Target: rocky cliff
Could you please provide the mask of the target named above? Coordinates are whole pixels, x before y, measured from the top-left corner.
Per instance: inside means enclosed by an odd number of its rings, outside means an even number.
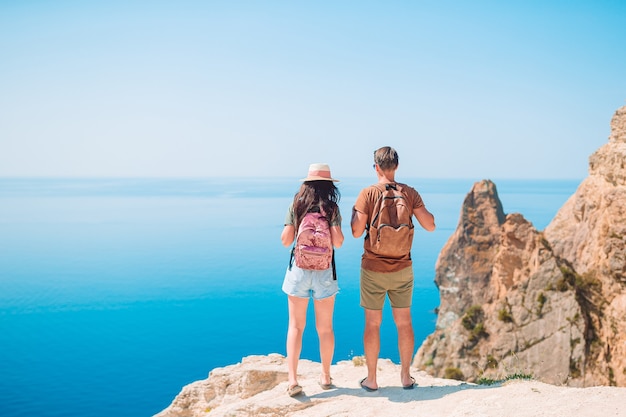
[[[435,279],[441,298],[435,332],[424,341],[415,358],[413,373],[419,386],[414,390],[403,390],[399,385],[399,366],[381,358],[378,364],[380,391],[367,394],[357,383],[367,373],[362,363],[345,361],[331,366],[335,388],[326,392],[318,386],[319,364],[303,359],[299,367],[300,380],[305,390],[302,396],[291,398],[286,395],[287,379],[285,358],[276,354],[243,358],[242,363],[212,370],[208,379],[189,384],[158,417],[229,416],[376,416],[426,414],[434,417],[455,415],[508,416],[515,417],[540,415],[560,417],[583,414],[590,416],[626,416],[623,406],[626,396],[625,388],[567,388],[562,386],[626,385],[626,110],[626,106],[617,111],[612,119],[610,141],[590,157],[589,174],[543,232],[539,231],[520,214],[505,214],[494,183],[486,180],[475,184],[463,203],[458,227],[445,245],[437,261]],[[490,382],[517,375],[532,375],[535,380],[484,386],[462,383],[455,380]]]
[[[441,300],[435,332],[428,337],[417,352],[413,365],[435,376],[452,376],[470,381],[496,379],[515,373],[531,374],[544,382],[574,386],[613,385],[626,386],[626,106],[616,112],[612,120],[609,141],[590,157],[589,174],[543,232],[539,231],[520,214],[505,214],[494,183],[486,180],[476,183],[464,201],[458,226],[443,248],[437,261],[435,282],[439,289]]]
[[[576,192],[564,205],[544,233],[556,257],[569,261],[580,285],[580,304],[585,307],[585,360],[583,367],[587,384],[606,384],[626,386],[626,107],[622,107],[615,114],[611,122],[610,141],[590,156],[589,175],[581,184]]]
[[[302,359],[299,368],[299,381],[305,390],[303,394],[293,398],[287,396],[287,365],[283,356],[276,354],[265,356],[248,356],[240,363],[212,370],[207,379],[186,385],[170,406],[154,417],[198,417],[202,416],[273,417],[326,417],[330,416],[343,417],[354,416],[367,417],[409,416],[449,417],[453,416],[512,417],[542,416],[547,417],[569,417],[583,414],[587,417],[626,416],[623,405],[626,400],[626,388],[606,387],[582,388],[557,387],[532,380],[515,380],[489,386],[481,386],[453,380],[434,378],[423,372],[413,371],[418,387],[411,390],[403,390],[399,382],[400,366],[382,358],[378,363],[380,388],[377,392],[369,393],[359,387],[359,380],[367,374],[364,364],[359,360],[338,362],[330,367],[335,387],[324,391],[318,384],[320,364]]]

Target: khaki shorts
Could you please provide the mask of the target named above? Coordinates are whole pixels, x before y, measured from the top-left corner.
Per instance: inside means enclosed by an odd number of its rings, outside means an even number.
[[[387,294],[389,297],[390,303],[393,308],[404,308],[411,307],[412,302],[413,286],[414,279],[412,267],[408,267],[398,272],[382,273],[361,269],[360,289],[360,301],[361,307],[372,310],[382,310]]]

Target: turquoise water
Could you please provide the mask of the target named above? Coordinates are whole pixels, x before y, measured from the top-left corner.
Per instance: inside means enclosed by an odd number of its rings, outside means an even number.
[[[24,416],[151,416],[166,407],[185,384],[205,378],[211,369],[239,362],[243,356],[284,352],[287,317],[286,296],[279,290],[290,253],[279,240],[286,209],[300,182],[290,179],[0,179],[0,415],[5,417]],[[434,328],[438,294],[433,282],[435,261],[440,250],[457,225],[461,205],[474,180],[406,180],[420,191],[430,211],[436,215],[438,229],[433,233],[417,230],[413,251],[416,286],[413,312],[418,345]],[[350,209],[359,190],[372,179],[347,179],[339,183],[346,241],[336,254],[340,289],[335,310],[336,361],[362,354],[363,312],[359,306],[358,276],[362,240],[352,238],[349,229]],[[576,188],[580,181],[495,181],[506,213],[520,212],[542,230]],[[388,309],[383,322],[381,356],[398,361],[395,331]],[[302,357],[319,361],[311,306]]]

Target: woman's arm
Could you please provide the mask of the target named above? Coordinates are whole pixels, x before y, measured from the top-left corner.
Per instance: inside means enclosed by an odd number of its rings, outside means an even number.
[[[344,236],[340,226],[332,226],[330,227],[331,239],[334,248],[340,248],[342,245],[344,240]]]
[[[295,227],[292,225],[285,225],[283,230],[281,234],[281,240],[282,244],[286,247],[290,246],[293,242],[295,238]]]

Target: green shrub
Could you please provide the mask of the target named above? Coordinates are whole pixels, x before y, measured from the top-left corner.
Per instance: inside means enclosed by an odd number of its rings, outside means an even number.
[[[482,377],[477,380],[477,384],[482,385],[492,385],[510,380],[518,379],[529,380],[533,379],[532,375],[528,374],[520,373],[515,373],[510,375],[509,375],[504,378],[499,380],[495,380],[490,378],[486,378]]]
[[[533,379],[533,376],[531,374],[527,374],[519,372],[512,374],[505,377],[505,380],[529,380]]]
[[[571,269],[565,266],[561,266],[560,269],[564,281],[568,284],[573,287],[575,286],[576,276],[575,272]]]
[[[477,342],[480,338],[488,336],[483,322],[483,318],[484,314],[481,306],[477,305],[474,305],[467,310],[463,317],[461,322],[463,327],[470,332],[469,341],[473,343]]]
[[[366,363],[365,357],[363,356],[354,356],[352,359],[353,365],[356,366],[364,366]]]
[[[614,372],[612,368],[610,366],[608,369],[609,385],[612,386],[616,386],[616,384]]]
[[[494,369],[498,367],[498,361],[491,355],[487,355],[487,359],[486,366],[488,368],[492,368]]]
[[[511,323],[513,322],[513,318],[510,311],[506,308],[502,308],[498,313],[498,319],[503,322],[507,323]]]
[[[489,336],[485,329],[484,323],[479,323],[471,330],[469,338],[470,343],[471,342],[477,342],[481,337],[485,337]]]
[[[447,379],[452,379],[461,381],[465,379],[465,378],[462,372],[459,368],[453,367],[449,367],[445,369],[444,373],[444,377]]]
[[[573,378],[579,378],[582,374],[580,369],[578,365],[578,361],[574,360],[570,358],[569,371],[570,377]]]
[[[479,323],[482,319],[483,315],[483,311],[481,305],[474,305],[469,308],[464,315],[462,319],[462,324],[464,328],[468,330],[472,330],[478,322]]]
[[[550,250],[552,250],[552,248],[549,242],[542,236],[541,238],[541,242],[544,247]]]
[[[492,378],[481,377],[477,380],[477,384],[480,385],[484,385],[488,386],[493,385],[500,382],[500,381],[492,379]]]
[[[543,292],[540,292],[537,298],[538,306],[537,310],[537,314],[540,318],[542,315],[542,310],[544,306],[547,299]]]
[[[557,291],[563,292],[567,291],[569,288],[569,286],[567,282],[564,277],[560,277],[557,281],[555,286]]]

